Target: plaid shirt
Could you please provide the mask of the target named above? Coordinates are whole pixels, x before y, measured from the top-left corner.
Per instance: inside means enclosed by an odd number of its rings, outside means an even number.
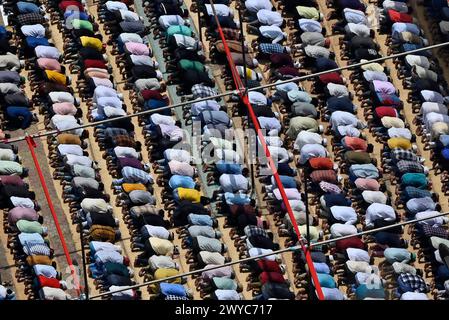
[[[261,53],[270,54],[280,53],[284,53],[284,48],[283,46],[279,44],[267,43],[262,43],[259,45],[259,49]]]
[[[145,204],[146,205],[137,206],[133,206],[133,207],[129,209],[131,215],[135,216],[136,217],[142,216],[148,214],[153,214],[158,215],[160,210],[161,209],[158,209],[154,206],[153,205]]]
[[[310,175],[311,180],[315,183],[319,183],[323,181],[334,184],[337,184],[337,175],[335,171],[333,170],[314,170]]]
[[[113,144],[116,146],[130,147],[134,147],[135,143],[134,139],[128,135],[117,135],[113,137]]]
[[[46,22],[46,19],[39,13],[29,13],[25,14],[22,14],[17,16],[17,19],[20,25],[27,25],[42,24]]]
[[[230,40],[240,40],[240,31],[239,29],[223,28],[222,31],[224,35],[225,39]],[[216,36],[217,34],[217,39],[220,39],[218,29],[215,32]]]
[[[408,273],[403,273],[399,275],[398,280],[399,281],[410,287],[413,291],[424,292],[422,293],[428,292],[428,285],[427,285],[422,277]]]
[[[415,187],[409,186],[407,186],[404,191],[406,196],[410,199],[415,198],[419,198],[430,197],[433,195],[427,190],[423,190]]]
[[[319,184],[320,187],[324,192],[328,193],[332,193],[337,194],[342,193],[342,191],[337,185],[323,181],[322,180]]]
[[[263,229],[253,225],[249,225],[244,228],[244,232],[247,237],[258,236],[262,236],[268,238],[270,238],[269,237],[266,231]]]
[[[189,300],[188,298],[184,296],[168,295],[165,298],[165,300]]]
[[[214,96],[218,94],[216,90],[213,88],[206,86],[202,84],[195,84],[191,89],[194,99],[210,97],[210,96]]]
[[[401,160],[396,165],[399,171],[403,173],[422,173],[424,172],[424,168],[423,167],[420,163],[412,161],[402,160]]]
[[[150,174],[149,174],[143,170],[142,170],[127,166],[128,167],[124,167],[121,171],[122,176],[125,182],[132,183],[143,183],[141,184],[153,183],[153,179]]]
[[[391,152],[391,158],[395,161],[405,160],[410,161],[415,161],[415,163],[418,159],[418,158],[413,152],[409,150],[405,150],[400,148],[393,148]]]
[[[32,244],[34,243],[27,243],[23,248],[24,252],[28,255],[37,255],[50,256],[51,251],[49,247],[45,244],[39,243]]]
[[[438,237],[445,239],[448,239],[449,235],[448,231],[446,230],[442,227],[435,226],[431,226],[427,224],[423,224],[422,227],[423,234],[427,237],[429,237],[429,238],[433,236]]]

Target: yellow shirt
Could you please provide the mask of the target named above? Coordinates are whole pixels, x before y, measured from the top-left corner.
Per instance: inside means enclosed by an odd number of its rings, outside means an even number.
[[[171,241],[154,237],[149,237],[149,242],[153,250],[159,255],[172,255],[174,250],[174,245]]]
[[[195,189],[181,188],[177,188],[178,194],[180,200],[185,200],[189,201],[193,203],[199,203],[201,198],[201,192]]]
[[[299,15],[303,18],[307,19],[320,20],[320,13],[316,8],[312,7],[301,6],[297,6],[296,9]]]
[[[57,136],[57,143],[60,144],[70,144],[81,145],[81,140],[78,135],[70,134],[67,133],[63,133]]]
[[[132,191],[137,190],[141,190],[145,191],[147,190],[145,186],[146,185],[144,185],[140,183],[123,183],[122,186],[122,190],[123,188],[124,192],[129,193]]]
[[[154,273],[154,280],[167,278],[168,277],[174,276],[179,274],[179,272],[177,269],[169,268],[158,268]],[[149,287],[150,293],[155,294],[159,293],[160,288],[158,282],[157,284],[153,284],[149,285]],[[182,284],[181,277],[173,279],[171,279],[164,282],[179,284]]]
[[[33,266],[37,264],[50,265],[52,264],[52,260],[47,256],[39,255],[30,255],[32,256],[27,256],[26,260],[28,264],[28,265]]]
[[[391,149],[398,148],[406,150],[411,149],[412,145],[410,141],[408,139],[402,138],[390,138],[387,142],[389,148]]]
[[[83,47],[90,47],[95,49],[100,52],[103,50],[103,45],[102,41],[97,38],[91,37],[83,36],[79,38]]]
[[[53,70],[45,70],[46,75],[49,81],[64,85],[68,84],[67,83],[67,79],[65,75]]]

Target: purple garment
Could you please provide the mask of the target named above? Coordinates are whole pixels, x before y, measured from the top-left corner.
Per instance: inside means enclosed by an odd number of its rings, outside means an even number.
[[[38,213],[33,209],[32,208],[20,207],[16,207],[12,209],[11,209],[8,214],[8,222],[12,225],[14,225],[18,220],[37,221],[39,217]]]
[[[137,159],[133,158],[122,157],[118,157],[118,161],[119,169],[123,168],[127,166],[142,170],[143,170],[143,166],[141,162]]]
[[[374,80],[373,83],[374,88],[377,93],[388,94],[394,94],[396,93],[396,89],[392,83],[387,81],[384,81]]]

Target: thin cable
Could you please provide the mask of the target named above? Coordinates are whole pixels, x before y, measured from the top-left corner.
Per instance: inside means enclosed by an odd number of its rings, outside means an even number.
[[[301,246],[297,245],[268,253],[224,263],[223,265],[186,272],[178,275],[167,277],[162,279],[152,280],[144,283],[126,287],[116,290],[95,295],[90,297],[91,300],[94,299],[131,289],[136,289],[145,286],[179,278],[196,274],[206,271],[214,270],[220,268],[237,264],[274,255],[300,250]],[[445,212],[434,216],[397,223],[392,225],[364,231],[358,233],[325,240],[312,244],[310,249],[341,240],[356,237],[394,228],[398,226],[403,226],[444,216],[449,215],[449,212]]]
[[[147,110],[130,114],[129,115],[92,122],[72,129],[56,130],[52,130],[30,134],[28,135],[33,138],[38,138],[68,132],[78,128],[84,128],[101,125],[107,123],[126,119],[139,116],[147,115],[152,113],[187,105],[208,100],[218,99],[230,95],[238,95],[242,92],[238,90],[230,90],[216,95],[183,102],[150,110]],[[442,47],[449,45],[449,41],[443,43],[429,46],[409,51],[370,60],[350,65],[340,67],[307,75],[293,78],[287,80],[279,81],[275,83],[267,84],[256,87],[246,89],[247,92],[274,87],[280,84],[285,84],[291,82],[302,81],[325,74],[356,68],[372,63],[379,62],[404,56],[411,54]],[[12,143],[25,140],[27,136],[22,136],[11,139],[4,139],[0,140],[1,143]]]

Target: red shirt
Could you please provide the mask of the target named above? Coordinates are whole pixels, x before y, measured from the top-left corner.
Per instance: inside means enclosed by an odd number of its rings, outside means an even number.
[[[338,72],[330,72],[332,73],[327,73],[319,76],[320,81],[324,84],[332,83],[337,84],[343,84],[343,80],[341,76]]]
[[[87,59],[85,60],[84,61],[84,67],[85,69],[90,68],[95,68],[108,69],[104,61],[100,60]]]
[[[39,277],[38,275],[38,281],[41,287],[45,287],[60,288],[60,283],[58,279],[54,278],[48,278],[44,276],[40,275]]]
[[[387,11],[387,12],[392,23],[400,22],[405,23],[413,23],[413,17],[410,15],[405,13],[401,13],[397,11],[391,9]]]
[[[276,66],[292,66],[294,65],[293,60],[289,54],[285,53],[276,53],[270,55],[270,62]]]
[[[398,115],[396,109],[392,107],[387,107],[383,106],[381,107],[377,107],[375,110],[377,117],[381,119],[382,118],[386,116],[391,117],[397,117]]]
[[[78,1],[62,1],[61,3],[60,1],[59,7],[61,11],[65,12],[67,8],[72,9],[78,8],[79,11],[84,12],[84,7],[82,3]]]
[[[156,90],[151,90],[145,89],[140,92],[144,100],[154,99],[157,100],[163,100],[166,98],[161,95],[160,91]]]
[[[278,71],[281,74],[285,76],[286,75],[295,77],[299,77],[300,75],[300,74],[296,68],[289,66],[285,66],[278,68],[277,72]]]
[[[351,248],[363,249],[364,251],[366,248],[366,246],[364,242],[358,237],[353,237],[349,238],[336,241],[336,251],[341,253],[345,252],[346,249]]]
[[[274,261],[270,261],[266,260],[262,259],[264,260],[258,260],[257,263],[262,272],[275,272],[280,273],[282,272],[280,268],[278,263]]]
[[[343,138],[346,146],[346,149],[353,151],[366,151],[368,146],[367,141],[363,139],[356,137],[352,137],[346,136]]]
[[[260,280],[262,284],[265,284],[266,282],[283,283],[285,282],[285,280],[282,274],[277,272],[262,272],[259,277]]]
[[[322,181],[328,182],[329,183],[336,184],[338,183],[337,178],[337,173],[333,170],[314,170],[310,175],[310,177],[313,183],[318,183]]]
[[[315,158],[309,159],[309,163],[312,168],[316,170],[320,169],[321,170],[329,170],[333,169],[333,163],[331,159],[330,158],[322,157],[317,157]]]

